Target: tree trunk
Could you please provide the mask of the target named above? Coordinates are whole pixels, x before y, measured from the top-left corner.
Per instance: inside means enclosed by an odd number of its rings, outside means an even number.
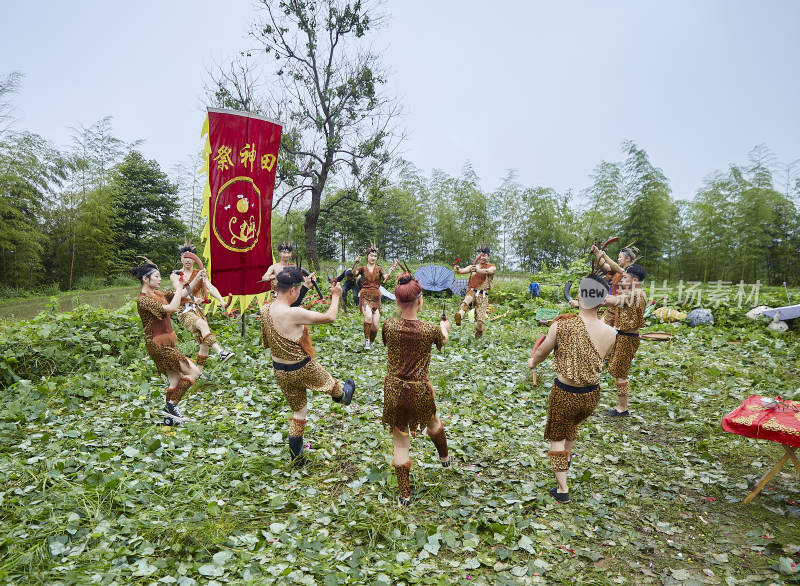
[[[313,270],[318,272],[319,268],[319,259],[317,251],[316,235],[317,227],[317,217],[313,216],[311,208],[305,213],[304,225],[306,250],[305,255]]]
[[[73,234],[72,243],[71,259],[70,266],[69,278],[68,289],[70,290],[72,289],[73,275],[75,255],[75,237]]]
[[[317,232],[318,220],[321,209],[321,196],[327,180],[327,176],[331,166],[332,159],[332,155],[329,154],[322,166],[318,175],[318,180],[313,185],[311,191],[311,204],[304,217],[304,226],[306,246],[306,256],[315,271],[320,271],[320,264],[317,249]]]
[[[304,225],[306,248],[306,257],[315,271],[319,271],[320,267],[319,258],[317,250],[317,228],[320,209],[321,192],[324,184],[317,184],[312,189],[312,199],[311,204],[304,217]]]

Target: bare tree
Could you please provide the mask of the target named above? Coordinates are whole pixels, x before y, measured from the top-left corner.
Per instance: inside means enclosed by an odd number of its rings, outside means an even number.
[[[15,94],[19,91],[23,77],[22,73],[14,71],[0,79],[0,138],[7,133],[14,120],[12,113],[13,107],[11,103],[11,96]]]
[[[304,219],[306,255],[318,267],[317,227],[327,180],[336,177],[342,196],[329,199],[325,208],[332,208],[345,199],[363,194],[364,186],[386,171],[403,136],[395,125],[401,110],[396,100],[380,91],[388,79],[377,52],[365,42],[366,33],[379,27],[383,20],[376,3],[344,0],[260,0],[261,19],[254,25],[251,35],[259,47],[246,52],[228,68],[213,75],[209,94],[218,106],[258,112],[284,123],[274,207],[283,204],[286,210],[311,198]],[[265,55],[273,66],[271,91],[259,92],[258,78],[249,59],[259,54]]]
[[[784,194],[787,199],[794,200],[796,196],[800,196],[800,157],[788,163],[781,162],[776,165],[776,173]]]
[[[201,224],[202,195],[203,187],[199,173],[203,162],[202,153],[199,152],[174,165],[171,175],[172,180],[178,185],[178,197],[180,204],[180,216],[185,225],[189,235],[194,236],[200,232]]]
[[[259,77],[250,58],[252,53],[241,54],[231,61],[227,66],[217,66],[216,70],[207,72],[212,82],[211,87],[207,87],[207,91],[215,104],[219,107],[264,114],[275,115],[275,108],[268,108],[269,100],[263,102],[259,94],[262,90]]]

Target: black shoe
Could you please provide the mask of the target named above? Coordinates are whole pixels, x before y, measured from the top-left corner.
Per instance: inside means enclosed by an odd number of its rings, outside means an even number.
[[[557,501],[563,503],[570,503],[569,492],[565,493],[558,493],[558,488],[557,486],[550,489],[549,494]]]
[[[627,410],[620,412],[615,408],[610,409],[606,410],[605,415],[609,416],[610,417],[626,417],[630,416],[629,410]]]
[[[339,397],[333,398],[334,402],[342,404],[346,406],[350,404],[352,400],[354,394],[355,388],[355,384],[352,378],[346,379],[343,389],[343,394]]]
[[[443,461],[440,458],[440,462],[442,466],[442,467],[447,468],[451,467],[453,463],[453,457],[454,456],[450,455],[447,460]]]
[[[304,448],[304,436],[289,436],[288,440],[291,456],[291,461],[292,465],[299,468],[304,466],[307,462],[306,456],[303,452]]]
[[[288,436],[288,442],[289,446],[292,457],[293,460],[297,458],[302,454],[304,447],[304,438],[301,434],[301,436]]]
[[[164,420],[164,424],[167,425],[174,426],[179,425],[187,420],[187,419],[182,413],[177,406],[168,401],[167,401],[163,410]]]
[[[397,497],[399,507],[400,506],[405,507],[406,507],[410,506],[412,498],[411,500],[410,496],[409,498],[404,498],[400,496]]]

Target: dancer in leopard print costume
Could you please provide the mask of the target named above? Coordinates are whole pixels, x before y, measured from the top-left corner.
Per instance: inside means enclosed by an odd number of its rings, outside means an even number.
[[[387,349],[387,370],[384,380],[384,401],[382,422],[393,431],[393,464],[397,478],[399,494],[398,503],[403,506],[411,505],[410,473],[411,463],[409,452],[410,442],[409,432],[414,434],[424,427],[437,450],[442,466],[449,467],[453,460],[449,454],[444,426],[437,414],[433,388],[428,377],[432,345],[440,349],[447,343],[450,324],[445,318],[437,325],[418,320],[417,315],[423,304],[422,289],[419,283],[409,272],[399,275],[395,293],[400,315],[383,322],[382,339]]]
[[[600,392],[599,387],[603,362],[613,347],[616,335],[615,330],[598,319],[597,308],[609,292],[606,280],[591,274],[580,282],[579,314],[565,314],[555,319],[550,327],[547,335],[527,363],[534,370],[554,349],[553,368],[558,374],[551,391],[544,437],[550,440],[550,450],[548,454],[558,484],[549,491],[558,502],[569,502],[567,471],[570,465],[570,456],[577,437],[577,426],[592,413],[598,404]]]
[[[359,297],[359,307],[364,317],[363,323],[365,340],[364,349],[369,350],[373,349],[380,323],[381,299],[380,286],[387,282],[398,263],[397,259],[386,273],[377,263],[379,249],[373,244],[367,250],[367,266],[359,266],[362,257],[360,255],[354,265],[352,271],[353,276],[356,280],[360,275],[362,279],[362,287]]]
[[[265,348],[269,347],[276,381],[294,414],[290,417],[288,441],[293,464],[300,466],[305,463],[303,438],[307,416],[307,389],[330,395],[334,402],[349,405],[354,394],[355,382],[349,378],[343,382],[332,377],[314,358],[315,354],[307,325],[333,323],[338,313],[341,285],[335,284],[331,290],[331,304],[325,314],[293,306],[300,293],[300,285],[305,281],[299,268],[291,266],[283,269],[276,277],[277,285],[277,297],[272,303],[264,304],[260,310],[262,342]]]
[[[476,258],[474,264],[461,268],[457,264],[452,268],[456,274],[470,274],[464,299],[454,317],[456,325],[460,325],[465,314],[474,306],[475,310],[475,338],[483,335],[484,327],[488,314],[488,294],[492,287],[494,276],[496,272],[496,266],[488,262],[490,250],[487,246],[481,245],[476,250]]]
[[[156,365],[159,373],[167,376],[170,384],[166,391],[166,402],[163,414],[165,425],[178,425],[187,420],[178,408],[177,403],[196,380],[200,373],[198,367],[181,353],[176,345],[177,339],[170,320],[170,314],[178,310],[184,290],[176,274],[170,276],[175,291],[164,292],[160,290],[161,276],[157,266],[148,260],[141,266],[131,269],[131,273],[139,279],[142,284],[141,291],[137,299],[137,308],[142,324],[145,336],[145,349]]]
[[[209,326],[201,304],[209,302],[205,295],[213,296],[224,310],[228,305],[206,276],[201,277],[201,271],[194,266],[194,260],[190,257],[198,252],[188,239],[180,249],[182,269],[176,272],[181,284],[187,292],[182,300],[178,316],[179,322],[190,332],[194,335],[199,345],[198,351],[196,355],[196,363],[202,369],[209,358],[209,349],[213,349],[223,363],[235,355],[232,351],[223,349]]]
[[[633,359],[639,347],[640,341],[638,329],[645,325],[644,313],[647,306],[647,299],[641,285],[646,273],[640,264],[632,264],[625,268],[620,281],[619,294],[607,296],[605,303],[608,307],[603,317],[604,321],[617,329],[616,343],[609,359],[608,371],[615,379],[618,399],[617,406],[606,411],[606,415],[613,417],[628,416],[629,383],[628,374]]]

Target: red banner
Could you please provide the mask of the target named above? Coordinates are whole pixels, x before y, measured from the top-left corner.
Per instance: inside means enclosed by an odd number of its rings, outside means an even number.
[[[209,108],[207,123],[208,135],[207,152],[208,174],[208,223],[205,235],[207,238],[211,281],[223,295],[256,295],[267,291],[268,284],[259,281],[272,262],[271,235],[271,213],[278,154],[282,129],[280,125],[261,117],[247,113]]]

